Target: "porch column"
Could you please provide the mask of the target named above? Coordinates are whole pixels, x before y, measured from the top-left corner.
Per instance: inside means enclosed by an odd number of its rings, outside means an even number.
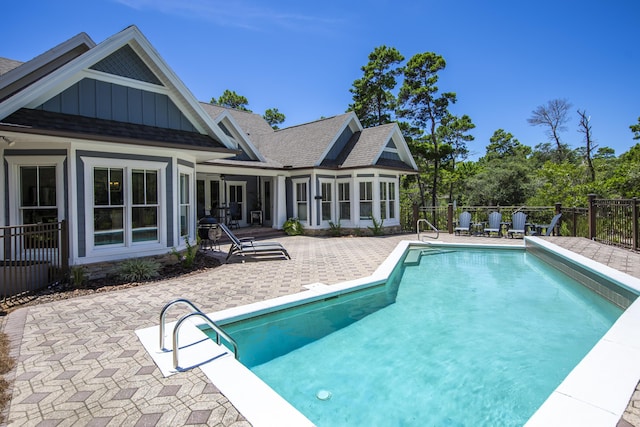
[[[286,193],[285,176],[278,175],[275,183],[276,185],[276,198],[274,218],[273,224],[273,228],[282,229],[284,223],[287,219],[287,208]]]

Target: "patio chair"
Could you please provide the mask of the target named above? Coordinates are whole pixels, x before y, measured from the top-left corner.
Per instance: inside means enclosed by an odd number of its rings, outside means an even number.
[[[507,232],[508,236],[512,239],[514,234],[521,234],[523,237],[526,233],[526,221],[527,215],[522,212],[517,212],[512,215],[512,221],[511,228]]]
[[[229,218],[228,223],[231,228],[236,227],[234,228],[239,228],[239,220],[242,216],[240,210],[240,205],[236,202],[231,202],[229,206]]]
[[[551,221],[550,224],[534,224],[535,230],[532,234],[533,235],[541,235],[543,230],[545,231],[544,236],[550,236],[553,231],[556,227],[557,222],[558,222],[562,215],[563,214],[559,213],[554,216]]]
[[[273,241],[256,242],[253,237],[238,238],[225,224],[219,224],[219,227],[227,236],[231,241],[231,245],[226,260],[228,260],[232,255],[237,254],[243,256],[248,254],[252,255],[263,254],[275,254],[279,253],[289,259],[291,258],[287,251],[279,242]]]
[[[488,219],[488,226],[484,228],[483,233],[490,237],[491,233],[497,233],[498,237],[502,237],[502,224],[501,226],[502,218],[502,214],[499,212],[490,212]]]
[[[466,232],[470,235],[471,223],[471,213],[470,213],[466,211],[460,214],[459,219],[458,226],[454,228],[454,234],[459,235],[460,235],[462,231]]]

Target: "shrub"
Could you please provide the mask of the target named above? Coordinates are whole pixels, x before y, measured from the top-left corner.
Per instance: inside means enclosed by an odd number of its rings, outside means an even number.
[[[373,217],[371,218],[373,226],[369,227],[368,227],[372,232],[374,236],[379,236],[384,234],[383,227],[383,220],[378,221],[374,218]]]
[[[159,272],[161,265],[156,261],[148,259],[143,259],[135,258],[133,259],[125,260],[121,265],[118,271],[119,278],[128,282],[138,282],[150,279],[159,276]]]
[[[71,268],[71,281],[73,286],[78,287],[82,285],[86,280],[87,278],[86,274],[86,270],[84,267],[80,266],[76,266]]]
[[[341,236],[342,232],[342,228],[339,220],[336,224],[330,221],[329,224],[330,228],[328,233],[332,236],[337,237]]]
[[[171,254],[175,256],[184,268],[191,269],[194,263],[197,253],[198,246],[194,246],[189,243],[188,237],[185,237],[186,250],[183,254],[177,251],[175,247],[172,250]]]
[[[283,224],[283,228],[286,233],[291,236],[304,234],[303,233],[304,231],[303,227],[298,218],[290,218]]]

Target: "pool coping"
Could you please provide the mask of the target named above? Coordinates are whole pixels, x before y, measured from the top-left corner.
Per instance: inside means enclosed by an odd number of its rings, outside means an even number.
[[[634,361],[640,359],[640,328],[635,332],[632,325],[640,323],[640,299],[637,299],[620,317],[605,335],[573,370],[526,423],[527,427],[554,425],[592,423],[615,426],[622,415],[640,377],[640,366],[634,366]],[[306,302],[310,302],[380,284],[387,280],[406,251],[411,246],[431,246],[509,249],[521,250],[529,244],[539,245],[563,258],[580,263],[596,272],[605,272],[616,281],[640,294],[640,280],[536,237],[526,237],[521,245],[481,244],[467,243],[463,244],[434,241],[427,242],[410,240],[402,240],[372,275],[328,286],[320,283],[306,285],[306,291],[219,311],[208,315],[215,322],[231,322]],[[227,356],[208,361],[199,366],[215,385],[253,426],[270,426],[276,415],[280,426],[313,426],[313,423],[228,353]],[[161,363],[153,356],[157,349],[158,327],[145,331],[154,336],[155,349],[143,339],[143,334],[136,332],[145,346],[160,368]],[[167,331],[173,330],[173,324],[167,324]]]

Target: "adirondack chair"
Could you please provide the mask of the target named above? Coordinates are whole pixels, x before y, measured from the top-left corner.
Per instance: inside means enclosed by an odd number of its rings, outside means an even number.
[[[484,228],[483,233],[490,237],[491,233],[497,233],[498,237],[502,237],[502,228],[501,224],[502,220],[502,214],[499,212],[490,212],[488,220],[488,226]]]
[[[550,224],[534,224],[535,230],[536,231],[531,234],[533,235],[541,235],[543,230],[545,231],[544,236],[550,236],[553,231],[556,227],[557,223],[561,217],[562,216],[561,212],[560,214],[556,214],[552,219],[550,223]]]
[[[523,237],[526,233],[526,221],[527,215],[522,212],[517,212],[512,215],[512,224],[510,228],[507,233],[510,238],[513,238],[514,234],[521,234]]]
[[[460,235],[463,231],[468,233],[469,234],[470,234],[471,224],[471,213],[465,211],[460,214],[459,219],[458,226],[454,228],[454,232],[456,235]]]

